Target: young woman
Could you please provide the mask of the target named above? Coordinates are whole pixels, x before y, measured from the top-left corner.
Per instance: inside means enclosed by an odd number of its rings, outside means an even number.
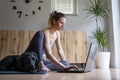
[[[64,26],[64,25],[66,22],[66,18],[64,14],[60,12],[55,11],[51,13],[50,17],[48,22],[49,26],[48,28],[43,30],[44,31],[40,31],[36,32],[36,33],[31,42],[29,46],[26,51],[31,51],[35,52],[38,56],[39,60],[39,64],[40,70],[44,70],[50,72],[52,69],[52,71],[55,70],[53,71],[63,70],[76,69],[78,68],[74,65],[70,65],[69,62],[66,61],[66,56],[65,58],[64,52],[61,46],[60,37],[60,31],[63,30]],[[51,47],[52,48],[54,44],[56,44],[58,55],[59,53],[60,61],[53,55],[52,51]],[[47,57],[50,61],[47,61],[46,58]],[[46,57],[44,56],[45,54],[46,56]]]

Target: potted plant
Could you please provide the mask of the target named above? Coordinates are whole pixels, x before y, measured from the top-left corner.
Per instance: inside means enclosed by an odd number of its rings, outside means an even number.
[[[95,32],[93,32],[94,37],[97,41],[98,45],[98,51],[96,57],[96,67],[99,68],[109,68],[110,56],[110,52],[107,52],[107,34],[106,30],[102,30],[99,28],[97,28]]]
[[[98,20],[104,19],[109,16],[108,15],[108,14],[110,10],[107,9],[106,4],[103,3],[104,0],[89,0],[90,4],[91,5],[86,6],[89,7],[85,10],[87,10],[87,14],[88,16],[92,16],[92,18],[95,18],[96,24],[96,29],[94,33],[93,31],[93,35],[97,42],[98,46],[98,51],[96,57],[96,67],[101,68],[109,68],[110,54],[110,52],[106,52],[107,44],[107,36],[106,38],[107,31],[105,29],[101,29],[99,25],[98,24]],[[108,56],[108,60],[107,58]]]

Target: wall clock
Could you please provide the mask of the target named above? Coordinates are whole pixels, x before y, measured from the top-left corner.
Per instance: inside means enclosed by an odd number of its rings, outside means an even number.
[[[41,4],[45,1],[41,0],[10,0],[11,3],[13,3],[12,6],[12,10],[14,10],[18,16],[18,18],[21,18],[21,16],[27,16],[32,15],[36,15],[36,11],[37,12],[41,10]],[[20,8],[23,7],[24,8],[24,6],[27,6],[28,9],[29,7],[29,14],[28,11],[26,11],[23,9]],[[30,7],[32,5],[36,5],[38,6],[34,6],[34,10],[32,6],[30,9],[29,5]],[[22,3],[21,5],[19,4]],[[21,1],[21,2],[20,3],[20,1]],[[32,8],[32,9],[31,10],[31,8]]]

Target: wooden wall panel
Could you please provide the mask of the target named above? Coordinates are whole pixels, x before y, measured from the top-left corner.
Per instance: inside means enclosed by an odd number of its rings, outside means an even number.
[[[0,30],[0,59],[1,59],[6,56],[9,55],[17,55],[18,53],[18,55],[24,52],[24,51],[27,47],[31,39],[36,31],[29,31],[25,30],[27,31],[19,30]]]
[[[31,30],[32,31],[28,30],[0,30],[0,59],[1,59],[6,56],[9,55],[13,55],[22,54],[27,47],[31,39],[35,33],[37,31]],[[82,63],[80,62],[85,62],[86,56],[86,34],[85,32],[77,31],[64,31],[62,32],[61,33],[61,39],[62,47],[64,51],[68,61],[73,62],[77,62]],[[54,44],[53,51],[54,55],[57,56],[57,59],[58,57],[56,49]]]
[[[64,51],[65,55],[67,58],[67,60],[73,63],[77,63],[75,62],[80,63],[84,63],[86,60],[86,33],[81,31],[64,31],[66,32],[61,32],[61,41],[62,47]],[[53,50],[54,55],[58,57],[57,53],[56,55],[57,52],[55,46],[55,44]]]

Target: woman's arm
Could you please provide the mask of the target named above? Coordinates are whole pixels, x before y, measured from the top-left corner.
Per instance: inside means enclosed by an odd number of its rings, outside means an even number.
[[[52,51],[49,44],[50,39],[49,36],[49,31],[45,30],[44,32],[45,36],[44,39],[45,37],[45,41],[44,45],[46,53],[47,58],[54,64],[60,68],[65,70],[72,69],[77,69],[77,66],[74,65],[66,66],[59,62],[56,57],[52,54]],[[65,60],[64,57],[63,59]]]
[[[56,57],[52,54],[52,51],[49,44],[50,43],[49,40],[50,42],[49,34],[50,34],[48,30],[46,30],[44,31],[45,37],[44,36],[45,40],[45,44],[44,45],[46,53],[47,58],[57,66],[62,69],[65,69],[66,66],[59,62]]]
[[[55,42],[56,42],[56,44],[57,50],[61,60],[66,61],[66,58],[63,50],[61,45],[60,38],[60,34],[61,33],[57,32],[57,38]]]

